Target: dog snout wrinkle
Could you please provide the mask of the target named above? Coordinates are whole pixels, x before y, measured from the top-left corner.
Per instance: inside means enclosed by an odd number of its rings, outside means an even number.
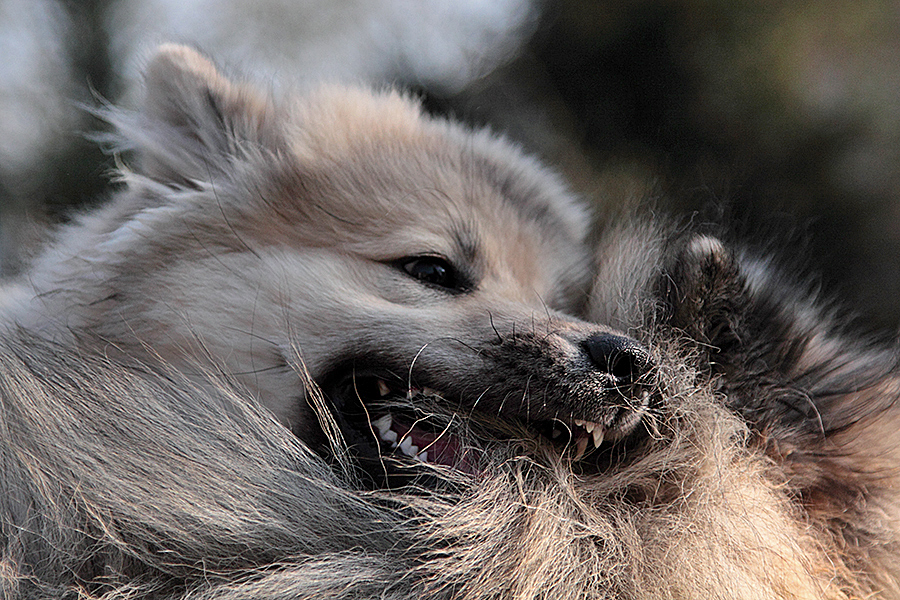
[[[653,368],[653,362],[649,350],[637,341],[627,336],[612,334],[595,334],[585,340],[584,346],[594,365],[600,370],[612,376],[618,386],[629,386],[634,384]]]

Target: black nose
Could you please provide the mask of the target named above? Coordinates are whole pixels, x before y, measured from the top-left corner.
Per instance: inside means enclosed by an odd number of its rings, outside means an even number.
[[[626,336],[613,334],[595,334],[585,340],[584,345],[588,354],[596,368],[613,376],[617,385],[630,385],[635,383],[653,368],[653,362],[649,350],[636,340]]]

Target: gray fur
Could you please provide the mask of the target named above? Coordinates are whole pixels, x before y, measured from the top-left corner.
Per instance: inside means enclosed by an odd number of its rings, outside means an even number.
[[[896,364],[891,350],[844,332],[839,320],[769,263],[716,238],[634,215],[605,229],[595,254],[592,290],[587,294],[583,213],[554,176],[498,139],[423,118],[405,98],[344,89],[307,103],[284,105],[221,77],[209,63],[188,49],[168,47],[151,67],[148,105],[139,117],[114,116],[138,151],[138,164],[120,197],[62,231],[22,280],[2,292],[4,335],[0,347],[0,588],[6,598],[214,600],[312,598],[452,599],[900,598],[900,483]],[[453,397],[411,389],[391,405],[441,424],[478,463],[472,470],[378,455],[385,470],[398,465],[413,473],[406,485],[373,485],[356,463],[363,441],[351,439],[326,373],[352,349],[355,360],[375,357],[452,391]],[[470,216],[515,216],[501,228],[477,221],[438,239],[442,250],[468,267],[476,289],[437,290],[408,279],[379,252],[393,251],[436,223],[466,223]],[[541,419],[600,419],[632,405],[628,393],[653,390],[636,428],[611,432],[606,444],[583,458],[540,432]],[[611,389],[583,356],[587,339],[616,330],[645,346],[654,366],[637,381]]]

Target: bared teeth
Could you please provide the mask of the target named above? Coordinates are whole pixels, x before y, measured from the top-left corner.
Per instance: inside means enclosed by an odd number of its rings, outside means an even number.
[[[393,422],[393,418],[389,413],[371,422],[373,427],[378,433],[379,438],[386,442],[391,443],[393,448],[397,446],[398,434],[391,429]]]
[[[418,452],[418,447],[412,444],[411,438],[407,436],[402,441],[399,445],[400,450],[406,455],[410,457],[415,457]]]
[[[371,425],[378,434],[381,440],[390,443],[392,449],[399,448],[407,456],[421,462],[428,462],[428,451],[419,452],[419,448],[413,444],[410,436],[405,436],[398,444],[399,434],[391,428],[393,424],[393,417],[389,413],[372,421]]]
[[[390,429],[392,425],[392,416],[389,414],[387,414],[372,422],[372,424],[382,438],[384,438],[384,436]]]
[[[606,432],[606,428],[601,424],[594,422],[577,419],[575,419],[574,424],[583,428],[593,437],[594,447],[599,447],[602,443],[605,437]]]
[[[389,387],[386,382],[381,379],[376,379],[378,390],[381,397],[384,397],[390,394],[391,391]]]

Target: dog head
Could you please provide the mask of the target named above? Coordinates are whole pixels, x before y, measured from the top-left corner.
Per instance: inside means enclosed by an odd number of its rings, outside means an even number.
[[[225,78],[205,58],[182,46],[165,46],[148,65],[144,107],[136,115],[113,111],[108,117],[120,131],[119,148],[134,150],[134,171],[122,171],[125,188],[111,204],[64,232],[51,257],[33,280],[45,308],[53,290],[66,304],[43,313],[65,314],[65,327],[90,331],[127,356],[157,357],[186,371],[213,366],[237,377],[285,424],[314,446],[347,447],[380,465],[385,454],[407,455],[456,466],[473,466],[452,424],[473,414],[551,438],[581,454],[635,433],[652,402],[653,359],[648,348],[622,333],[577,319],[586,302],[590,263],[585,242],[590,217],[553,174],[498,137],[425,116],[415,102],[393,91],[379,93],[336,87],[280,101],[254,87]]]

